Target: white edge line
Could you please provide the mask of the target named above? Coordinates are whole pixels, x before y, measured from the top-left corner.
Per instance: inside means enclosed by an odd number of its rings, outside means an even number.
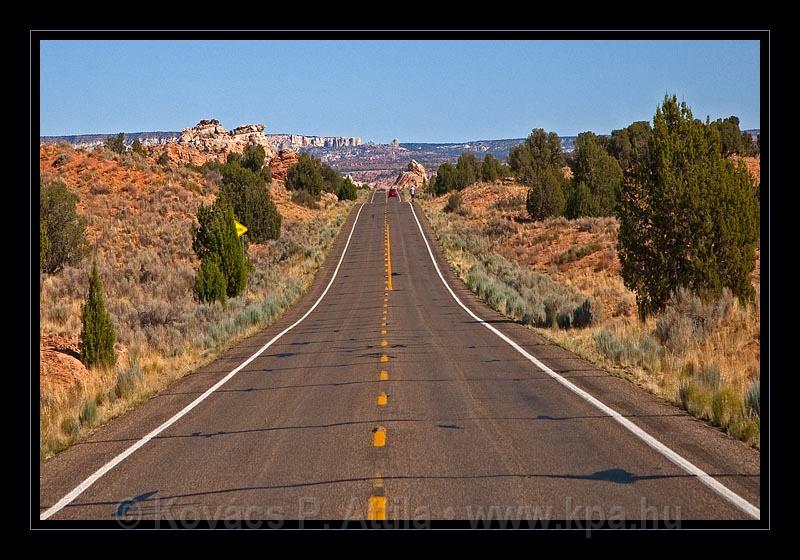
[[[362,204],[359,209],[339,260],[331,278],[325,289],[316,301],[298,320],[275,336],[241,364],[217,382],[171,418],[140,439],[134,444],[108,462],[52,506],[40,515],[40,520],[46,520],[66,506],[109,471],[161,432],[185,415],[259,356],[275,342],[307,318],[327,294],[335,279],[345,256],[356,225],[364,205]]]
[[[756,507],[670,448],[665,445],[615,410],[606,405],[590,394],[572,383],[551,369],[499,330],[476,315],[458,298],[446,281],[437,263],[413,206],[410,205],[413,215],[426,246],[430,257],[441,280],[457,304],[465,310],[471,317],[490,330],[551,377],[611,417],[643,441],[649,446],[689,473],[695,476],[705,485],[729,502],[755,519],[760,519],[760,509]]]

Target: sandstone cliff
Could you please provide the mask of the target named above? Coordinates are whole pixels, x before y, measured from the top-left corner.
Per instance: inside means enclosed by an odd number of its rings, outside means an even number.
[[[247,145],[254,144],[263,146],[268,160],[275,156],[275,151],[272,144],[264,134],[264,125],[260,124],[240,126],[228,132],[216,119],[200,120],[197,125],[183,130],[178,141],[179,145],[195,148],[200,152],[210,155],[222,160],[231,152],[242,152]]]

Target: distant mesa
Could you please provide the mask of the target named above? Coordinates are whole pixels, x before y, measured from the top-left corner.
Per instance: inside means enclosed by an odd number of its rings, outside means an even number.
[[[423,165],[412,159],[404,171],[399,174],[394,184],[398,187],[403,188],[414,186],[418,188],[421,188],[427,179],[427,174]]]
[[[205,153],[219,155],[230,149],[239,150],[248,143],[264,145],[268,155],[283,150],[296,150],[315,148],[335,149],[362,146],[361,137],[331,136],[313,136],[294,134],[264,134],[264,124],[247,124],[227,131],[217,119],[202,119],[194,126],[181,131],[125,133],[125,141],[129,146],[134,140],[138,140],[145,146],[156,146],[175,143],[193,147]],[[66,142],[77,148],[92,148],[103,145],[112,134],[88,134],[90,135],[40,136],[40,144],[51,144]]]

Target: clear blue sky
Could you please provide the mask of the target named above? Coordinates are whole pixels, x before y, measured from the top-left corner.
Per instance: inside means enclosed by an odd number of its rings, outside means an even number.
[[[742,128],[760,128],[759,45],[754,41],[214,41],[48,41],[41,44],[41,135],[181,130],[204,118],[217,118],[228,129],[247,123],[265,123],[267,132],[324,135],[362,136],[363,141],[440,142],[524,137],[537,126],[569,136],[588,129],[603,134],[637,120],[649,120],[666,92],[675,93],[689,104],[697,118],[739,115]]]

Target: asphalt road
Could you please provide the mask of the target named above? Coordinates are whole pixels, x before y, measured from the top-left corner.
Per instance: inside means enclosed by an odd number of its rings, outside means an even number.
[[[276,324],[235,347],[213,362],[40,466],[40,517],[51,519],[288,519],[520,519],[751,519],[760,504],[759,453],[624,381],[608,374],[492,311],[466,289],[444,262],[419,208],[415,209],[451,294],[435,269],[410,203],[378,193],[374,200],[354,209],[309,293]],[[474,313],[559,375],[630,421],[711,480],[704,480],[541,368],[464,310],[453,298],[454,294]],[[227,376],[228,380],[152,438],[140,440]],[[231,377],[229,373],[298,319],[302,320]],[[387,290],[387,244],[390,248],[391,290]],[[735,498],[712,487],[720,482]],[[106,465],[100,476],[86,480]]]

